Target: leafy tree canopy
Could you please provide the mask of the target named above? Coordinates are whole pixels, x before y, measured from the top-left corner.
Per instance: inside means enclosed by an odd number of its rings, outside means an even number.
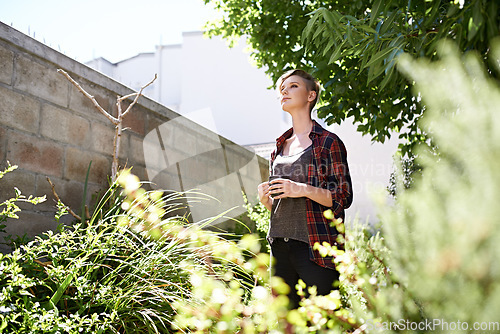
[[[489,74],[498,79],[498,73],[492,72],[488,57],[490,41],[499,34],[500,7],[497,0],[333,0],[204,0],[206,4],[211,4],[223,14],[220,20],[209,22],[207,28],[209,35],[219,35],[233,42],[242,36],[246,36],[257,65],[264,68],[274,81],[287,69],[299,67],[310,71],[323,83],[324,93],[317,115],[329,124],[338,123],[351,116],[358,125],[358,131],[371,135],[373,140],[383,142],[395,131],[400,133],[400,138],[405,139],[411,144],[426,139],[425,135],[416,122],[422,115],[425,108],[411,92],[411,83],[395,69],[398,56],[404,52],[416,57],[435,58],[439,39],[447,38],[454,40],[462,51],[476,50],[481,56]],[[403,153],[407,153],[411,146],[403,146]]]

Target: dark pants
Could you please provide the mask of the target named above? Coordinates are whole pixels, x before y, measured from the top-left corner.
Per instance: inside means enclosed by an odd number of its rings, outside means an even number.
[[[313,286],[317,286],[318,295],[326,295],[330,293],[333,288],[333,283],[339,279],[339,274],[336,270],[323,267],[317,264],[309,259],[309,245],[303,242],[290,239],[286,241],[282,238],[275,238],[271,244],[271,254],[274,258],[273,271],[274,275],[283,278],[291,290],[288,296],[293,309],[299,306],[300,297],[297,295],[295,286],[301,278],[308,287]]]

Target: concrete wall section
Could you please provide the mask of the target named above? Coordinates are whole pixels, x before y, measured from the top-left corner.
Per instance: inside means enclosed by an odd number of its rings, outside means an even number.
[[[56,70],[63,67],[106,109],[116,113],[116,96],[132,93],[131,89],[88,67],[71,59],[6,25],[0,23],[0,120],[0,168],[5,168],[7,161],[20,167],[0,180],[0,202],[15,195],[13,188],[17,187],[26,195],[47,195],[47,201],[37,206],[23,204],[19,220],[7,220],[7,233],[34,235],[56,227],[54,218],[55,204],[46,176],[50,177],[63,201],[78,212],[82,202],[84,183],[88,165],[92,161],[87,202],[91,201],[92,195],[107,187],[107,179],[111,168],[114,128],[108,119],[99,113],[88,99],[84,96]],[[185,118],[148,98],[142,97],[123,123],[128,129],[124,132],[119,158],[122,166],[133,166],[133,172],[146,181],[154,181],[154,187],[171,190],[187,190],[196,188],[220,201],[210,200],[188,199],[193,220],[199,221],[234,207],[240,207],[227,215],[234,217],[242,212],[242,188],[252,197],[256,198],[256,185],[267,177],[267,161],[247,150]]]

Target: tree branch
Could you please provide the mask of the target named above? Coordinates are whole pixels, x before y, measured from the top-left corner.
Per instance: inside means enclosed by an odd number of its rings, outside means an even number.
[[[57,69],[57,72],[61,73],[84,95],[91,100],[95,107],[106,117],[114,124],[118,124],[118,119],[109,114],[108,112],[101,107],[97,101],[94,96],[91,95],[82,88],[79,83],[74,80],[67,72],[61,69]]]
[[[154,78],[147,84],[145,86],[141,87],[140,91],[137,93],[130,94],[126,96],[119,99],[119,103],[120,102],[126,98],[136,95],[136,96],[134,100],[123,113],[122,116],[123,117],[126,115],[137,102],[139,98],[142,94],[143,90],[152,84],[157,78],[157,74],[155,74]]]
[[[117,96],[117,117],[113,117],[110,113],[100,106],[96,99],[82,88],[79,83],[74,80],[67,72],[61,69],[56,70],[62,74],[85,96],[90,99],[96,108],[115,125],[115,133],[113,145],[113,160],[111,170],[112,181],[115,181],[119,166],[118,156],[120,151],[121,137],[123,131],[122,126],[122,122],[124,117],[132,108],[136,104],[144,89],[151,85],[157,78],[157,73],[149,83],[142,87],[139,92],[129,94],[122,97]],[[121,102],[124,100],[135,96],[134,100],[123,113]]]
[[[71,215],[78,220],[81,221],[81,217],[79,216],[71,210],[71,208],[64,204],[60,199],[57,193],[56,193],[54,184],[51,181],[49,177],[46,177],[47,180],[51,186],[53,195],[57,201],[63,204]]]

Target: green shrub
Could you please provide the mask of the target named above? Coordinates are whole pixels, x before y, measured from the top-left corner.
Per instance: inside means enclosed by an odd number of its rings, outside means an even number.
[[[417,161],[423,168],[422,176],[412,189],[399,193],[396,207],[386,209],[381,218],[384,223],[384,235],[392,252],[388,264],[395,276],[399,277],[407,291],[420,305],[412,313],[428,320],[439,320],[456,325],[458,320],[466,324],[455,332],[471,332],[475,322],[498,322],[498,311],[500,307],[500,250],[497,245],[500,239],[500,213],[498,203],[500,199],[500,115],[498,111],[500,96],[498,81],[493,81],[486,74],[475,54],[469,53],[460,58],[450,44],[443,44],[440,51],[441,61],[435,62],[402,58],[401,65],[402,70],[416,82],[415,89],[428,109],[421,123],[432,139],[432,149],[423,145],[419,148]],[[497,42],[491,49],[492,59],[500,73],[500,46]],[[449,332],[445,327],[435,327],[435,331]],[[400,316],[393,306],[395,319]]]
[[[6,227],[5,223],[7,218],[16,219],[20,218],[15,214],[21,211],[21,210],[17,204],[19,202],[26,202],[31,204],[36,205],[46,200],[46,196],[34,197],[31,195],[27,197],[21,193],[21,192],[18,188],[14,188],[15,197],[6,200],[0,204],[1,211],[0,212],[0,233],[6,234]],[[20,236],[5,235],[2,244],[6,244],[8,246],[12,249],[19,247],[19,246],[28,242],[29,238],[26,233],[24,235]],[[7,160],[7,167],[2,171],[0,171],[0,179],[4,178],[4,175],[17,169],[19,167],[16,165],[11,165]]]
[[[270,247],[268,243],[266,238],[268,233],[269,226],[271,213],[262,203],[258,202],[257,204],[253,205],[249,202],[247,197],[244,193],[243,196],[245,205],[244,206],[247,211],[247,217],[255,223],[255,227],[256,233],[260,239],[261,247],[262,251],[270,252]]]
[[[83,223],[62,227],[58,233],[48,232],[26,245],[0,258],[1,275],[0,280],[0,333],[78,333],[82,330],[89,333],[165,333],[171,331],[171,324],[176,313],[172,305],[180,300],[194,302],[189,279],[191,273],[207,273],[215,277],[225,273],[224,267],[215,257],[209,246],[199,243],[203,236],[213,244],[224,243],[223,239],[210,232],[197,232],[201,226],[195,225],[187,226],[187,220],[176,215],[166,219],[162,218],[177,208],[172,197],[164,198],[158,193],[145,192],[132,182],[125,182],[123,190],[115,183],[102,198],[90,219]],[[152,216],[159,222],[150,225]]]

